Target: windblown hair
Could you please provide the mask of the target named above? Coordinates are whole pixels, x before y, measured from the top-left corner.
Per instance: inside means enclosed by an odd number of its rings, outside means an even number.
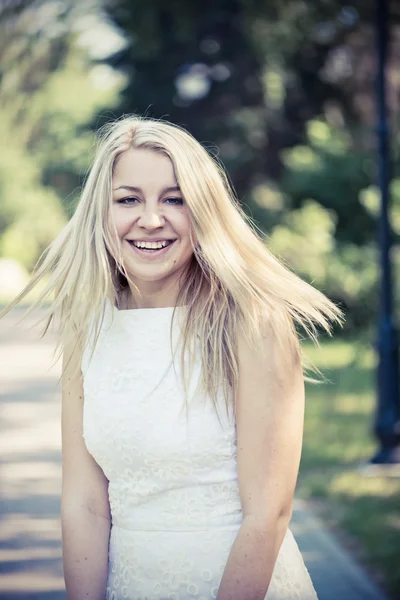
[[[128,286],[129,276],[123,265],[120,246],[116,249],[112,232],[113,224],[109,219],[112,196],[113,168],[119,156],[130,148],[150,149],[168,156],[172,162],[177,180],[188,208],[196,241],[192,239],[193,256],[180,283],[180,289],[176,304],[188,307],[182,330],[181,359],[182,368],[185,355],[192,356],[192,344],[198,335],[201,350],[202,384],[215,405],[218,391],[222,385],[228,407],[229,385],[235,391],[238,380],[238,337],[241,333],[256,352],[261,350],[266,327],[271,331],[278,348],[283,372],[301,359],[304,373],[308,367],[300,344],[299,328],[317,344],[320,330],[332,335],[332,323],[342,324],[343,315],[340,309],[322,293],[301,279],[268,249],[262,233],[243,212],[230,186],[222,166],[185,130],[168,122],[133,116],[128,116],[107,125],[101,130],[95,160],[86,180],[77,209],[68,223],[39,259],[29,283],[2,314],[14,307],[44,276],[47,282],[37,301],[28,312],[50,298],[51,302],[42,337],[55,317],[59,318],[57,351],[62,352],[67,337],[73,334],[76,341],[76,351],[82,353],[88,342],[91,322],[97,339],[103,322],[107,302],[118,305],[121,292]],[[189,359],[189,376],[192,363]]]

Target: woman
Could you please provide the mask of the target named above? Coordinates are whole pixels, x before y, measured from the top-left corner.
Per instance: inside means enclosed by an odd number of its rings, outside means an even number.
[[[341,311],[321,293],[303,281],[274,258],[238,206],[222,169],[186,131],[169,123],[131,116],[106,126],[75,215],[49,248],[28,287],[15,299],[13,306],[46,274],[49,278],[40,300],[55,292],[47,327],[56,314],[60,316],[60,345],[63,351],[62,437],[63,453],[62,520],[64,575],[69,600],[171,599],[266,600],[315,599],[316,594],[289,526],[301,452],[304,405],[304,362],[296,324],[317,342],[318,326],[330,334],[330,322],[342,322]]]

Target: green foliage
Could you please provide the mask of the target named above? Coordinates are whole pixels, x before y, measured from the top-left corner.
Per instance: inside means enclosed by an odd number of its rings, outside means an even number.
[[[311,120],[307,125],[307,145],[294,147],[283,152],[283,161],[286,167],[281,183],[283,190],[291,197],[293,207],[299,206],[305,198],[312,198],[328,209],[334,209],[337,216],[337,227],[336,234],[339,241],[350,242],[360,245],[372,240],[375,235],[375,221],[359,200],[360,192],[369,185],[370,176],[366,169],[370,155],[365,151],[355,152],[349,135],[346,131],[329,126],[324,120]]]
[[[68,217],[72,214],[76,198],[94,152],[94,132],[86,127],[87,122],[106,106],[112,106],[116,97],[115,86],[97,89],[90,75],[91,64],[85,53],[74,45],[74,39],[71,39],[71,46],[63,68],[50,77],[46,83],[35,97],[31,105],[31,115],[37,115],[35,127],[31,131],[31,136],[26,148],[35,153],[36,162],[41,170],[41,179],[43,184],[52,186],[63,200],[64,209]]]
[[[95,135],[84,126],[103,106],[112,106],[116,96],[116,86],[96,87],[91,73],[92,65],[87,53],[76,44],[77,35],[70,28],[70,7],[68,3],[53,6],[54,15],[44,2],[32,0],[22,7],[19,14],[1,13],[0,30],[9,43],[0,46],[3,74],[0,83],[0,256],[16,258],[27,268],[31,269],[43,251],[56,236],[71,214],[77,193],[89,165]],[[49,31],[59,33],[50,36]]]
[[[376,316],[378,308],[377,284],[378,280],[378,260],[377,249],[374,244],[359,246],[350,242],[338,243],[336,233],[336,213],[332,210],[327,210],[313,200],[306,200],[302,207],[282,215],[281,223],[272,230],[269,242],[271,250],[284,262],[299,275],[325,293],[334,300],[342,302],[346,309],[346,331],[369,322]]]
[[[0,164],[0,257],[8,257],[17,259],[24,267],[31,269],[38,258],[47,245],[52,241],[66,221],[59,199],[52,189],[45,188],[41,185],[38,165],[18,143],[10,131],[6,120],[0,120],[0,154],[2,158]]]
[[[0,257],[11,257],[16,259],[30,271],[38,258],[45,249],[55,238],[66,221],[59,199],[53,191],[38,185],[34,187],[30,187],[25,193],[20,186],[18,193],[23,195],[24,203],[0,239]]]

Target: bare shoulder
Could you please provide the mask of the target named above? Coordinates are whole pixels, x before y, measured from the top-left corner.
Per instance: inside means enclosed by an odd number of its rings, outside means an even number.
[[[237,341],[237,347],[239,370],[239,376],[242,380],[251,377],[255,377],[275,386],[284,386],[288,384],[291,378],[300,370],[302,371],[298,339],[286,329],[280,333],[278,328],[265,318],[260,329],[257,342],[253,344],[242,328],[238,330]]]

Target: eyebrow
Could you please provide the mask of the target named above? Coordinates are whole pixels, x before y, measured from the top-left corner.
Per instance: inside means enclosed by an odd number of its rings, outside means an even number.
[[[113,190],[113,191],[117,191],[121,189],[123,189],[137,193],[142,193],[142,189],[134,186],[125,185],[121,185]],[[170,186],[172,187],[167,187],[162,190],[162,194],[173,192],[181,192],[181,191],[179,186]]]

